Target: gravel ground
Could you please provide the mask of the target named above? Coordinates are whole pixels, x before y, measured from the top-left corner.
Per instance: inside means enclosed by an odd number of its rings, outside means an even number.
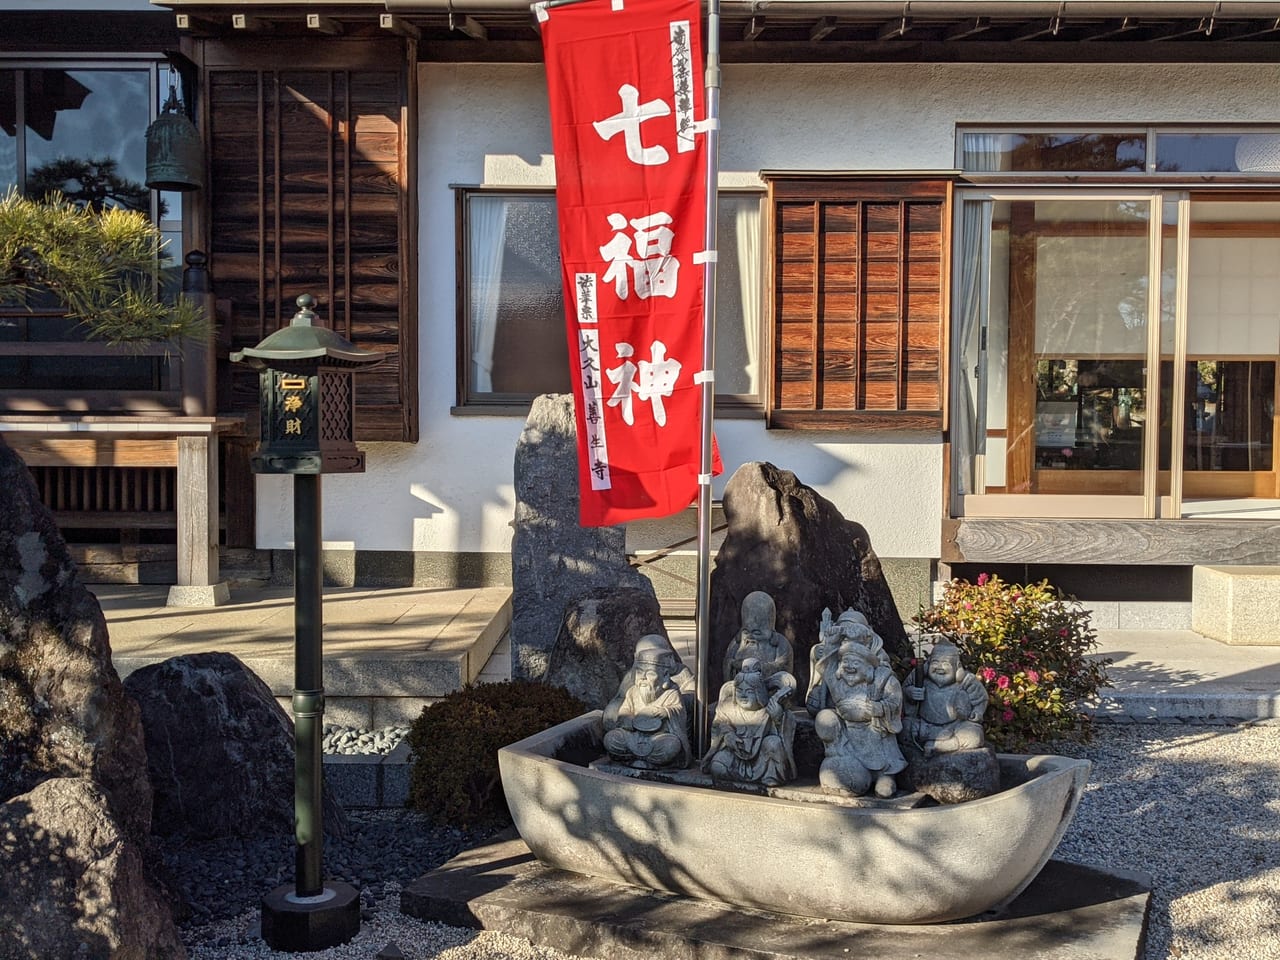
[[[1280,956],[1280,722],[1249,725],[1101,724],[1091,744],[1057,749],[1093,760],[1091,780],[1074,821],[1056,855],[1064,859],[1145,873],[1153,877],[1153,895],[1145,960],[1277,960]],[[365,910],[361,934],[351,944],[312,954],[282,954],[268,949],[258,935],[258,899],[268,889],[293,877],[291,837],[170,847],[165,857],[198,913],[181,928],[192,960],[305,957],[321,960],[372,959],[393,940],[408,958],[451,960],[564,960],[565,955],[508,936],[421,923],[398,914],[400,886],[484,837],[433,826],[422,816],[406,811],[353,811],[351,836],[326,845],[326,874],[360,885]]]
[[[363,754],[390,754],[408,734],[410,728],[392,726],[371,730],[325,723],[322,740],[322,753],[327,754],[358,755]]]
[[[1280,725],[1274,721],[1251,725],[1138,724],[1099,726],[1092,744],[1062,751],[1089,758],[1094,764],[1089,784],[1076,816],[1056,855],[1063,859],[1142,872],[1151,876],[1153,892],[1145,960],[1277,960],[1280,956]]]

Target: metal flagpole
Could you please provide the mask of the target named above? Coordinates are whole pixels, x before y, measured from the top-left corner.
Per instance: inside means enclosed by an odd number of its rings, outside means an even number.
[[[695,617],[697,672],[696,743],[698,758],[704,756],[709,744],[710,574],[711,492],[715,349],[719,96],[721,83],[720,58],[720,0],[708,0],[705,79],[706,137],[706,209],[704,281],[704,331],[701,418],[701,449],[698,505],[697,586]]]

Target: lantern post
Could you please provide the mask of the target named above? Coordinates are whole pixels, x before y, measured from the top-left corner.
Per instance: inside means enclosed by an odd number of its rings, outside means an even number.
[[[359,893],[350,883],[323,880],[322,747],[324,704],[322,637],[322,522],[321,473],[363,473],[365,456],[353,443],[354,412],[352,370],[379,363],[382,354],[361,350],[331,330],[315,325],[314,300],[309,294],[297,297],[298,312],[289,324],[253,347],[231,354],[232,361],[246,362],[260,372],[261,441],[250,462],[254,473],[293,475],[294,507],[295,683],[292,704],[295,721],[295,883],[279,886],[262,899],[262,935],[268,946],[281,951],[314,951],[347,942],[358,933],[360,924]]]

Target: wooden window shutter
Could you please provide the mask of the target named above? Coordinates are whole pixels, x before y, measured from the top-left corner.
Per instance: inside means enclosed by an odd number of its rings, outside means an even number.
[[[941,430],[945,373],[945,343],[951,182],[944,180],[826,180],[780,177],[770,181],[773,235],[773,351],[767,420],[770,427],[817,429],[884,428]]]
[[[286,50],[211,41],[205,57],[211,172],[207,226],[210,267],[218,299],[230,301],[230,350],[251,346],[292,319],[299,294],[312,293],[325,323],[360,347],[385,354],[380,365],[357,373],[355,433],[358,440],[416,441],[418,434],[415,244],[417,208],[413,171],[414,99],[410,54],[400,41],[288,43]],[[236,364],[220,368],[220,407],[238,412],[257,408],[257,376]]]

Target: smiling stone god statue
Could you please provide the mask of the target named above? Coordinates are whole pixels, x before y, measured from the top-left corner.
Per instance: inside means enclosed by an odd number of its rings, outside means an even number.
[[[988,693],[981,680],[962,666],[960,650],[952,642],[941,640],[935,644],[923,664],[913,669],[904,685],[904,719],[899,741],[908,765],[901,780],[912,789],[926,794],[940,803],[959,803],[990,795],[1000,788],[1000,765],[994,750],[987,742],[980,722],[988,706]]]
[[[895,775],[907,766],[898,744],[897,735],[902,727],[902,689],[891,669],[881,663],[865,643],[850,638],[842,643],[834,654],[823,658],[823,671],[810,691],[806,704],[814,716],[814,729],[824,745],[825,757],[819,768],[819,783],[827,792],[862,795],[873,790],[880,798],[889,798],[896,790]]]
[[[940,642],[934,646],[925,662],[923,685],[908,684],[904,689],[906,700],[903,733],[919,745],[925,756],[981,748],[985,743],[985,736],[980,721],[988,705],[988,693],[981,681],[962,666],[959,648],[950,643]]]
[[[691,756],[688,715],[680,687],[674,679],[682,667],[668,640],[660,635],[647,635],[637,641],[633,668],[624,679],[617,694],[604,710],[603,723],[606,731],[603,744],[610,757],[620,763],[639,769],[688,767]]]

